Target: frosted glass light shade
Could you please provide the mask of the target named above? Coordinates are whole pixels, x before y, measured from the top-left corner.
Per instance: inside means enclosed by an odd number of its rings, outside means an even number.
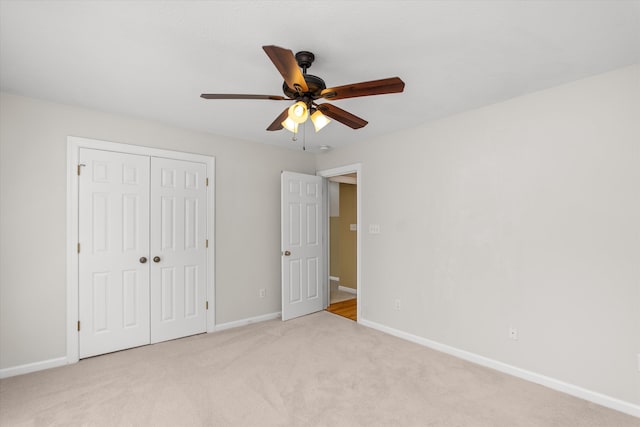
[[[316,110],[311,116],[311,120],[313,123],[316,133],[320,130],[325,126],[330,123],[331,120],[326,116],[323,114],[318,110]]]
[[[297,133],[298,129],[298,124],[289,117],[282,122],[281,121],[282,126],[286,129],[294,133]]]
[[[307,120],[309,115],[307,106],[303,101],[299,101],[289,107],[288,114],[288,118],[298,124],[302,123]]]

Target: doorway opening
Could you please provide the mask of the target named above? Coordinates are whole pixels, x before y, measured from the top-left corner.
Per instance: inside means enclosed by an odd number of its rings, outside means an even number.
[[[327,253],[327,270],[328,274],[327,287],[327,311],[356,321],[360,318],[359,313],[359,303],[361,292],[360,261],[360,164],[324,171],[317,173],[327,179]]]

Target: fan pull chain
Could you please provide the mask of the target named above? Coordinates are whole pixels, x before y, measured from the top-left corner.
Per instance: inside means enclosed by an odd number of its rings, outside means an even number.
[[[302,147],[303,151],[306,151],[306,127],[307,123],[306,121],[303,125],[303,143]]]

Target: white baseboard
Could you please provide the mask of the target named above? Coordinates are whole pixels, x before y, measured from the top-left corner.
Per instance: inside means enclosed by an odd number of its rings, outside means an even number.
[[[67,365],[67,356],[37,362],[6,368],[0,369],[0,379],[25,374],[42,370]]]
[[[339,282],[340,280],[340,278],[335,276],[329,276],[330,281],[332,281]]]
[[[277,319],[281,317],[281,311],[272,313],[234,321],[220,324],[215,326],[214,332],[216,332],[228,329],[244,326],[254,323]]]
[[[66,356],[52,359],[1,369],[0,370],[0,379],[47,369],[66,365],[68,361]],[[258,322],[276,319],[280,318],[282,312],[277,312],[264,315],[253,317],[216,325],[214,331],[220,331],[247,325]]]
[[[353,294],[357,294],[357,290],[349,287],[339,285],[338,288],[340,290],[349,293]]]
[[[402,331],[364,319],[359,319],[357,323],[380,331],[459,358],[483,366],[535,383],[601,405],[640,418],[640,406],[609,396],[552,378],[473,353],[453,347]]]

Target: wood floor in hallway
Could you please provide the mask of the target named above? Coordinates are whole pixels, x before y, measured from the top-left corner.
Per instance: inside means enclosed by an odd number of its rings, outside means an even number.
[[[352,320],[357,321],[357,299],[353,298],[345,301],[334,303],[328,306],[326,310],[330,312]]]

